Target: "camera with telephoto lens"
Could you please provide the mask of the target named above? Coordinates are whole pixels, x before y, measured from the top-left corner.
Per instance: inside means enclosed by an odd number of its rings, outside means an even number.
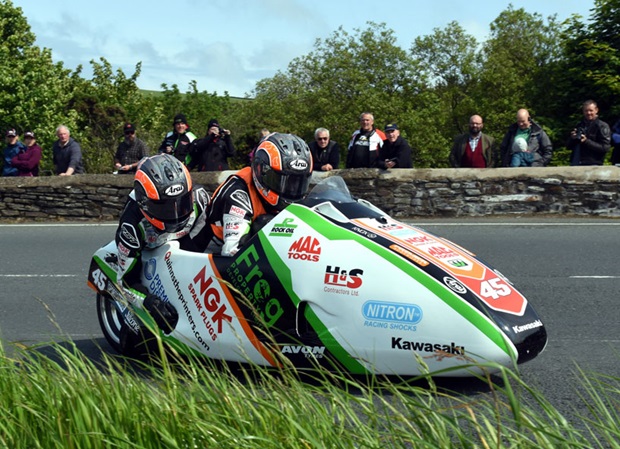
[[[220,136],[222,138],[226,135],[225,130],[220,126],[218,126],[219,137]]]

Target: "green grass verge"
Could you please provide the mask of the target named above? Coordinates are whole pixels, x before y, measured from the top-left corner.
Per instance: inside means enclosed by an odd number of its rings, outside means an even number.
[[[274,448],[565,448],[620,447],[620,378],[602,375],[583,374],[584,395],[579,399],[587,404],[588,412],[578,429],[549,404],[541,394],[527,386],[513,370],[502,369],[499,375],[482,376],[474,381],[485,387],[483,392],[468,396],[441,391],[431,377],[414,380],[374,377],[360,379],[319,370],[303,376],[287,365],[276,371],[249,366],[232,368],[200,359],[186,358],[180,360],[167,352],[154,363],[139,363],[103,354],[101,361],[94,362],[86,357],[71,343],[51,343],[44,352],[39,348],[24,349],[11,358],[0,346],[0,448]]]

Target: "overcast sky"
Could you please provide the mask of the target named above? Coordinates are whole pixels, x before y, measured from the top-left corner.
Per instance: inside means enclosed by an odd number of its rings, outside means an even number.
[[[62,61],[66,68],[73,69],[80,64],[84,67],[83,76],[91,77],[89,61],[104,57],[116,69],[121,68],[127,76],[132,75],[136,64],[142,61],[142,72],[138,80],[139,88],[159,91],[162,83],[177,84],[182,92],[186,91],[191,80],[197,80],[198,90],[223,94],[226,90],[232,97],[250,94],[258,80],[271,77],[278,71],[285,71],[291,60],[311,52],[317,38],[327,38],[341,26],[351,34],[356,28],[366,29],[368,21],[383,23],[395,32],[399,45],[407,51],[417,36],[425,36],[455,20],[469,33],[483,41],[488,34],[489,25],[509,4],[546,17],[556,14],[560,21],[578,13],[587,20],[595,0],[517,0],[513,1],[481,0],[395,0],[379,1],[357,0],[181,0],[171,1],[149,0],[52,0],[14,0],[14,5],[21,7],[37,39],[36,45],[51,49],[54,61]]]

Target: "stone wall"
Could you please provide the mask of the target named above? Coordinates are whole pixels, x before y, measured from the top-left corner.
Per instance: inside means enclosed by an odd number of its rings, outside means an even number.
[[[386,171],[373,169],[339,170],[335,172],[344,178],[353,194],[366,199],[395,217],[403,218],[421,216],[449,217],[495,215],[561,214],[579,216],[620,217],[620,167],[603,166],[599,167],[571,167],[472,169],[407,169]],[[116,221],[132,185],[133,177],[125,175],[80,175],[69,177],[0,178],[0,222],[39,221]],[[231,172],[192,173],[195,182],[203,184],[211,193]],[[313,176],[313,183],[330,174],[316,172]]]

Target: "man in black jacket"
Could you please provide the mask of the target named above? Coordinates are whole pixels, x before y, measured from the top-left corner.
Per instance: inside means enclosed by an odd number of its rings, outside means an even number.
[[[598,118],[598,108],[596,102],[592,100],[588,100],[583,103],[583,111],[584,119],[571,132],[569,141],[567,145],[572,151],[570,163],[571,166],[584,165],[603,165],[604,159],[611,146],[611,133],[609,125]]]
[[[393,123],[389,123],[385,127],[384,131],[386,136],[383,145],[379,151],[379,155],[377,163],[378,167],[383,169],[398,168],[413,168],[412,159],[412,150],[407,141],[401,136],[397,124]]]
[[[187,160],[187,166],[190,171],[197,166],[198,171],[218,171],[229,170],[228,158],[234,156],[235,149],[231,139],[230,131],[221,127],[216,119],[211,119],[208,125],[207,135],[192,142]]]
[[[526,163],[528,166],[537,167],[547,166],[551,160],[553,152],[551,140],[542,128],[535,122],[531,118],[528,110],[524,109],[520,109],[517,113],[516,118],[516,122],[509,127],[500,146],[501,162],[501,167],[518,167],[522,163],[516,163],[527,160],[517,153],[517,159],[511,163],[514,155],[513,150],[515,141],[521,137],[527,144],[525,151],[529,156]]]
[[[322,127],[316,128],[314,135],[316,139],[308,144],[312,155],[313,165],[313,171],[330,171],[339,168],[340,154],[340,148],[337,142],[330,139],[330,133],[328,129]]]

